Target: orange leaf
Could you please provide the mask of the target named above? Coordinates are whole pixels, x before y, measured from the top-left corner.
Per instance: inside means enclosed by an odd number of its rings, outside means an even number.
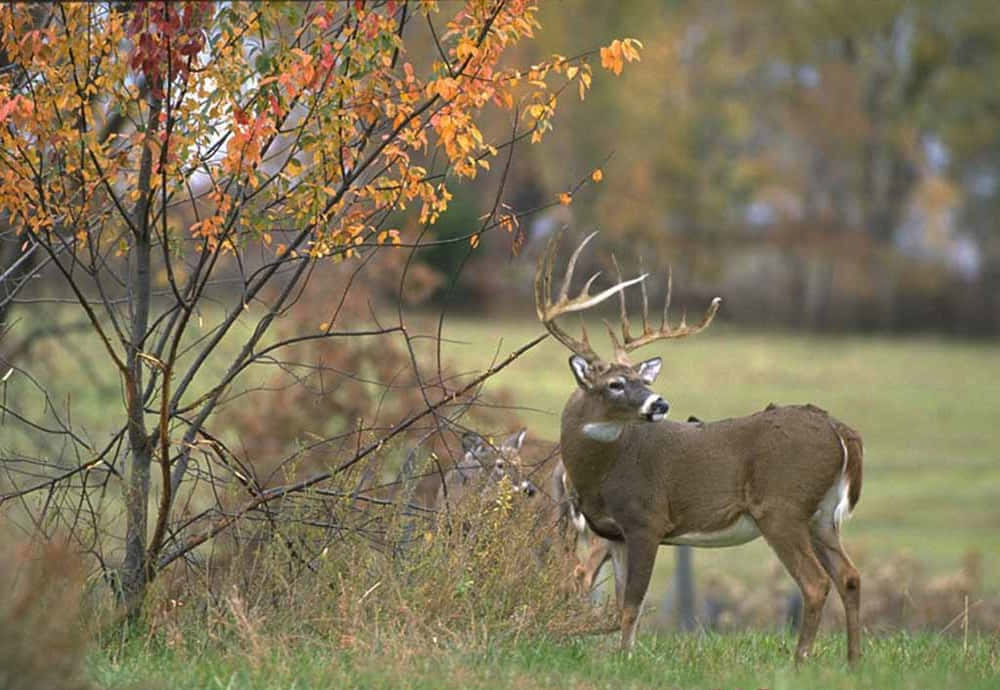
[[[479,242],[479,236],[480,235],[476,234],[470,237],[470,244],[472,248],[476,248],[478,246]]]
[[[564,192],[559,195],[559,204],[566,206],[570,205],[572,198],[571,194]]]
[[[601,169],[597,167],[592,173],[591,178],[593,182],[598,183],[602,181],[603,177],[603,173]]]
[[[616,75],[620,75],[623,68],[623,63],[622,46],[621,41],[616,39],[607,47],[600,48],[601,65]]]

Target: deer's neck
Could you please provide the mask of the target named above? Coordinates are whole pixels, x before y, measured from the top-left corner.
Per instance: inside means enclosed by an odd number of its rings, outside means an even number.
[[[591,403],[580,391],[576,391],[570,398],[563,410],[561,426],[561,453],[571,480],[579,491],[586,491],[588,485],[598,484],[620,455],[619,447],[627,434],[626,426],[621,423],[608,421],[601,416],[603,410]]]

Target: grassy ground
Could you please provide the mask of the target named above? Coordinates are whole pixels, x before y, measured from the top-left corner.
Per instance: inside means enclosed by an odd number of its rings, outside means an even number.
[[[751,413],[770,403],[816,403],[861,432],[865,443],[864,488],[855,516],[845,528],[845,543],[855,559],[871,566],[890,553],[909,552],[933,572],[957,568],[964,553],[973,549],[983,552],[986,589],[1000,590],[1000,429],[995,418],[1000,407],[1000,349],[995,342],[967,343],[927,337],[890,338],[884,337],[755,333],[715,326],[693,339],[649,346],[642,356],[664,356],[663,372],[653,388],[671,402],[671,418],[684,419],[691,413],[708,420]],[[533,436],[557,441],[559,413],[573,386],[565,348],[549,338],[496,378],[493,385],[511,389]],[[451,319],[444,335],[458,342],[446,347],[447,357],[469,368],[481,368],[497,349],[500,335],[504,340],[499,352],[504,355],[542,330],[534,320],[490,321]],[[771,574],[775,560],[760,540],[739,548],[696,551],[695,560],[705,573],[714,569],[756,581]],[[662,549],[650,601],[663,589],[671,566],[669,549]],[[599,352],[607,340],[596,323],[589,328]]]
[[[332,651],[325,639],[271,647],[254,660],[244,648],[214,649],[203,654],[139,645],[92,657],[91,676],[104,688],[228,689],[233,688],[456,688],[768,688],[772,689],[923,688],[996,688],[1000,680],[997,638],[972,638],[965,650],[960,638],[899,635],[868,640],[860,668],[850,672],[842,661],[844,651],[841,638],[820,637],[811,660],[797,670],[790,661],[793,638],[777,634],[750,633],[741,635],[649,636],[642,638],[631,660],[617,655],[612,641],[588,639],[563,642],[536,640],[490,644],[476,651],[446,648],[417,652],[389,647],[374,654]]]

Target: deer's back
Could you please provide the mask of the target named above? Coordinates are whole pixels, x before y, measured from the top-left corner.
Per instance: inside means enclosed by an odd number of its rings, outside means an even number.
[[[807,519],[845,469],[845,452],[835,428],[844,425],[813,405],[775,406],[748,416],[695,425],[670,422],[634,426],[623,437],[615,466],[605,477],[599,502],[610,514],[668,515],[661,528],[667,531],[712,531],[722,529],[746,512],[756,517],[770,508],[768,501],[778,497]]]

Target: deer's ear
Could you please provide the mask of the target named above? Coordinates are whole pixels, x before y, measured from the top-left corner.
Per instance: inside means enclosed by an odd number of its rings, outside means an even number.
[[[635,368],[636,372],[643,383],[650,384],[656,379],[660,372],[662,360],[659,356],[639,363]]]
[[[581,355],[572,355],[569,360],[570,367],[580,387],[586,390],[590,390],[593,386],[590,377],[592,373],[592,367]]]
[[[526,436],[527,429],[523,428],[505,438],[502,443],[502,448],[515,451],[520,450]]]
[[[462,445],[463,451],[477,455],[481,453],[486,448],[486,442],[478,433],[472,432],[465,432],[462,436]]]

